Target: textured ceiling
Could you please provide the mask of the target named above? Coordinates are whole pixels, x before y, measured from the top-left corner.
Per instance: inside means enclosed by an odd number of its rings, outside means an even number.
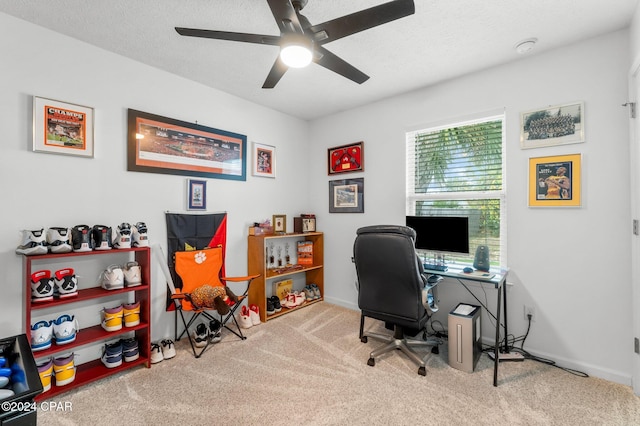
[[[639,0],[415,0],[416,14],[324,45],[327,49],[370,76],[369,80],[359,85],[315,64],[303,69],[290,69],[274,89],[261,89],[262,85],[278,53],[278,47],[226,41],[182,37],[175,32],[174,26],[275,35],[279,34],[278,27],[265,0],[108,0],[0,0],[0,11],[152,66],[274,109],[305,119],[314,119],[496,65],[523,58],[514,49],[515,43],[534,36],[539,40],[531,55],[628,26]],[[381,4],[387,0],[310,0],[302,13],[315,24]]]

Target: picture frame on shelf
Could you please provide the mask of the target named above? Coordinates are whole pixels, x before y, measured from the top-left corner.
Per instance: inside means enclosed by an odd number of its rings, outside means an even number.
[[[294,217],[294,232],[301,233],[316,232],[316,220],[315,215],[311,214],[302,214],[298,217]]]
[[[187,210],[199,210],[204,211],[207,207],[207,203],[206,188],[207,182],[204,180],[187,179]]]
[[[364,142],[361,141],[356,143],[330,148],[328,150],[328,174],[333,175],[342,173],[364,171]]]
[[[529,158],[529,207],[581,207],[581,154],[572,154]]]
[[[182,175],[198,177],[246,181],[247,136],[241,134],[165,117],[128,108],[128,129],[127,144],[128,171]]]
[[[581,143],[585,141],[584,122],[584,102],[576,102],[560,105],[556,105],[525,112],[521,113],[520,132],[520,141],[522,149],[526,149],[561,145],[568,144]]]
[[[257,143],[253,143],[253,175],[257,176],[275,178],[276,174],[276,148],[273,146]]]
[[[38,152],[69,155],[90,158],[94,158],[94,112],[93,108],[45,98],[34,96],[33,101],[33,142],[32,151]]]
[[[286,233],[286,215],[282,215],[278,214],[279,215],[273,215],[272,219],[273,231],[274,233],[278,233],[282,234]]]
[[[329,213],[364,213],[364,178],[357,178],[355,179],[346,179],[329,181]]]

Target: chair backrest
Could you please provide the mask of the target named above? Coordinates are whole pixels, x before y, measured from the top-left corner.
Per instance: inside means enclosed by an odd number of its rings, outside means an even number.
[[[175,252],[175,270],[182,280],[183,285],[180,292],[190,294],[197,288],[206,285],[215,287],[224,285],[220,279],[220,273],[224,260],[222,247],[221,246],[201,250],[185,251],[179,251]],[[187,301],[183,301],[183,309],[187,310],[191,310],[191,306]]]
[[[359,286],[358,303],[363,315],[405,327],[421,328],[429,317],[422,303],[422,292],[425,283],[422,274],[422,266],[415,251],[415,231],[409,227],[389,225],[379,225],[358,228],[353,250],[353,259],[355,264]]]

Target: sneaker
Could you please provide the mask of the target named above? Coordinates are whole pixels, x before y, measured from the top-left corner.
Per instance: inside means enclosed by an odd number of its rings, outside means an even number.
[[[72,251],[71,238],[71,234],[69,228],[59,227],[52,227],[47,229],[46,235],[46,239],[49,252],[54,253],[67,253]]]
[[[61,345],[73,342],[76,338],[76,333],[79,328],[78,323],[74,316],[66,314],[59,317],[53,321],[53,332],[55,340],[57,345]]]
[[[253,304],[249,305],[249,315],[253,326],[260,325],[261,323],[259,311],[259,307],[256,304]]]
[[[278,296],[275,295],[271,297],[271,300],[273,304],[274,310],[276,312],[280,312],[282,308],[281,302]]]
[[[266,309],[267,315],[272,315],[276,312],[274,306],[274,304],[271,298],[268,298],[266,301]]]
[[[147,225],[143,222],[137,222],[132,228],[131,243],[133,247],[145,247],[149,246],[149,243],[147,233]]]
[[[162,353],[163,359],[170,359],[176,356],[176,353],[173,341],[169,339],[165,339],[161,341],[162,349]]]
[[[124,309],[123,305],[121,305],[111,308],[104,308],[101,312],[102,319],[101,324],[103,329],[110,332],[117,331],[122,329],[123,317]]]
[[[53,372],[53,358],[50,358],[37,365],[39,375],[43,388],[43,392],[47,392],[51,389]]]
[[[40,270],[42,271],[37,271],[31,274],[31,279],[32,301],[35,302],[44,302],[53,300],[54,284],[54,280],[51,276],[51,272],[48,270]]]
[[[83,252],[92,251],[93,247],[91,235],[91,228],[86,225],[77,225],[72,228],[71,233],[71,240],[74,253],[75,252]]]
[[[94,250],[112,250],[112,236],[111,238],[112,231],[110,227],[103,225],[94,225],[91,231],[91,236],[93,243]]]
[[[139,350],[138,343],[137,339],[133,338],[129,338],[127,339],[122,339],[120,342],[122,346],[122,355],[125,362],[131,362],[137,360],[139,357]]]
[[[123,319],[125,327],[131,327],[136,326],[140,324],[140,301],[133,303],[128,303],[123,305]]]
[[[122,365],[123,355],[123,346],[121,341],[117,341],[117,342],[109,344],[105,344],[101,358],[102,363],[108,368],[114,368]]]
[[[204,323],[201,323],[196,326],[196,329],[192,333],[192,338],[196,347],[205,347],[210,336],[209,334],[209,330]]]
[[[102,288],[109,290],[120,289],[124,288],[124,273],[121,267],[117,265],[110,265],[102,274]]]
[[[150,362],[153,364],[159,363],[159,362],[163,361],[164,357],[159,344],[157,343],[151,343],[151,349]]]
[[[211,343],[217,343],[221,341],[221,331],[223,326],[221,322],[216,319],[212,319],[209,324],[210,334],[210,339]]]
[[[22,233],[23,233],[22,244],[16,248],[16,253],[26,255],[37,255],[46,254],[48,251],[45,240],[45,236],[44,229],[38,230],[23,230]]]
[[[120,249],[127,248],[131,248],[131,234],[132,232],[130,223],[123,222],[116,228],[115,237],[113,241],[113,247]]]
[[[76,368],[74,364],[74,353],[70,353],[53,359],[53,369],[55,376],[56,386],[63,386],[73,382],[75,378]]]
[[[30,335],[31,347],[34,352],[47,349],[51,347],[53,335],[53,323],[50,321],[38,321],[30,327]]]
[[[307,300],[311,300],[315,299],[315,293],[313,288],[309,285],[308,285],[303,289],[305,296],[305,297]]]
[[[126,287],[130,287],[137,286],[141,284],[141,268],[137,262],[133,261],[126,263],[123,270],[124,276],[124,282]]]
[[[243,305],[240,313],[236,315],[236,319],[240,327],[241,328],[246,329],[251,328],[253,324],[251,319],[250,316],[250,312],[249,308],[245,305]]]
[[[54,295],[60,298],[65,298],[79,295],[78,294],[77,287],[77,279],[74,273],[74,269],[70,268],[67,268],[56,271],[54,275],[55,279],[55,284]]]
[[[321,292],[317,284],[313,283],[311,284],[310,285],[311,289],[313,289],[314,293],[314,299],[318,299],[321,298]]]

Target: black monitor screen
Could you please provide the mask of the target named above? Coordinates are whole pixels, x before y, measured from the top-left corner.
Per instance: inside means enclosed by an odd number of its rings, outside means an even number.
[[[416,249],[450,253],[469,253],[469,234],[468,217],[448,216],[406,216],[406,226],[410,227],[416,231],[416,240],[415,245]]]

